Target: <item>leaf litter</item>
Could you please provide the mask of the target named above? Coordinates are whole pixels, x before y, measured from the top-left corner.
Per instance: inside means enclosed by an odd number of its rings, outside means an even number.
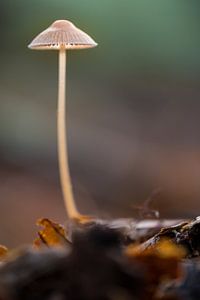
[[[65,227],[48,219],[40,219],[37,223],[40,227],[38,235],[33,244],[14,253],[1,246],[0,251],[1,262],[0,269],[0,300],[87,300],[98,300],[161,299],[165,300],[170,299],[189,300],[200,299],[200,218],[182,222],[166,227],[162,227],[166,222],[160,220],[157,224],[154,220],[138,221],[127,219],[112,220],[108,221],[97,219],[88,224],[70,223]]]

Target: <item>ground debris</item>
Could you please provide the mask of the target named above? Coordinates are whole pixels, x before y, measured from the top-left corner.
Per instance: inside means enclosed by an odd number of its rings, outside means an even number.
[[[70,243],[67,237],[67,233],[64,227],[64,226],[61,225],[50,220],[46,218],[42,218],[44,219],[40,219],[37,221],[37,225],[42,227],[42,229],[38,231],[38,236],[39,237],[34,240],[34,246],[38,248],[43,246],[52,247],[56,247],[65,245],[65,246],[70,244]]]
[[[8,250],[7,247],[6,247],[2,245],[0,245],[0,261],[4,261],[6,258],[8,254]]]
[[[12,256],[12,251],[7,260],[0,265],[0,300],[131,300],[196,300],[200,299],[200,229],[200,217],[194,220],[182,222],[180,224],[158,229],[158,222],[155,228],[156,234],[149,239],[148,225],[153,223],[147,219],[145,225],[140,222],[122,219],[106,221],[100,220],[87,224],[70,223],[65,227],[48,219],[39,220],[39,225],[43,227],[39,232],[39,237],[33,248],[29,247]],[[141,237],[138,233],[138,228],[144,230]]]
[[[140,245],[140,250],[143,251],[150,248],[154,247],[164,240],[167,239],[176,244],[182,246],[185,250],[185,257],[187,258],[200,257],[200,217],[197,217],[195,220],[183,222],[177,225],[161,229],[158,233],[151,238]]]
[[[28,249],[16,259],[8,262],[0,268],[0,299],[21,300],[49,300],[53,299],[74,300],[93,300],[136,299],[145,299],[145,289],[144,287],[145,281],[138,264],[130,264],[127,258],[122,251],[120,239],[120,235],[107,228],[98,225],[84,232],[74,232],[72,249],[69,253],[66,249],[47,248],[40,251]],[[120,295],[121,299],[116,297]]]

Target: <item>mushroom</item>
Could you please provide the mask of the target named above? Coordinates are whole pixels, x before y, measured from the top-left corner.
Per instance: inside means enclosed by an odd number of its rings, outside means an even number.
[[[34,38],[32,42],[27,46],[31,49],[40,50],[58,50],[59,52],[58,98],[58,106],[57,127],[58,149],[58,156],[60,176],[61,184],[64,200],[65,205],[67,212],[69,218],[82,222],[87,221],[91,218],[80,214],[77,209],[73,194],[69,168],[67,140],[66,117],[65,84],[66,86],[66,50],[91,48],[97,46],[97,43],[88,35],[84,32],[77,28],[74,24],[67,20],[57,20],[49,27]]]

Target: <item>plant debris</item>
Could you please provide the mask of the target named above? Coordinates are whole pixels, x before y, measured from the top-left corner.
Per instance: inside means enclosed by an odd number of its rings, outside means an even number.
[[[44,246],[44,245],[49,247],[56,246],[61,246],[64,244],[69,244],[69,242],[67,238],[67,234],[65,228],[61,225],[50,220],[46,218],[45,218],[37,221],[37,225],[42,227],[43,228],[39,231],[38,232],[38,238],[35,239],[34,244],[36,247],[40,247]]]
[[[164,228],[154,236],[150,239],[144,242],[141,246],[141,251],[147,249],[154,247],[161,242],[166,239],[167,239],[176,244],[181,246],[185,249],[187,258],[199,257],[200,255],[200,217],[197,217],[195,220],[184,222],[175,226],[167,227],[169,228]]]
[[[13,255],[12,251],[0,266],[0,300],[122,300],[147,300],[191,300],[200,299],[200,228],[200,217],[194,220],[182,222],[179,224],[160,229],[154,228],[157,232],[149,239],[149,230],[144,231],[142,239],[146,241],[141,242],[141,238],[137,231],[142,225],[136,222],[131,234],[130,220],[126,220],[129,225],[125,226],[125,220],[113,221],[106,221],[98,220],[89,224],[70,223],[67,228],[48,219],[40,219],[37,225],[42,226],[38,233],[38,237],[32,246],[26,248]]]
[[[8,253],[8,251],[7,247],[6,247],[2,245],[0,245],[0,259],[1,261],[5,259]]]

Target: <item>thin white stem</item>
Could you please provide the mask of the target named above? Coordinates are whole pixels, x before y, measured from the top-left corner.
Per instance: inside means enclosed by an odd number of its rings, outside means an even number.
[[[78,217],[79,213],[76,207],[72,189],[70,174],[69,168],[68,155],[67,139],[66,120],[66,103],[65,96],[66,74],[66,50],[60,48],[59,55],[59,67],[58,90],[58,106],[57,127],[58,149],[58,153],[59,167],[61,184],[64,200],[65,205],[69,218],[73,219]]]

